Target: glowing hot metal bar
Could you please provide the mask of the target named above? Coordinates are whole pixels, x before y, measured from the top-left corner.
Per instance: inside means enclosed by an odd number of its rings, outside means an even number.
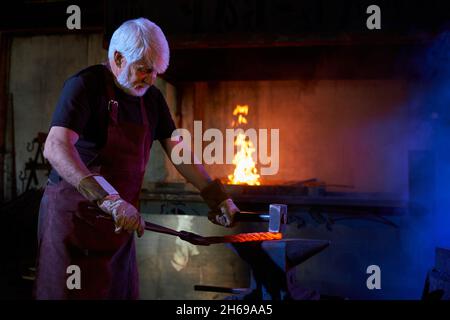
[[[206,246],[211,244],[226,243],[252,242],[259,241],[263,241],[278,240],[282,239],[282,234],[275,232],[268,232],[246,233],[232,235],[220,236],[216,236],[204,237],[197,234],[185,231],[177,231],[172,229],[148,222],[145,222],[145,229],[148,230],[160,233],[168,234],[180,237],[181,239],[196,245],[204,245]]]
[[[233,243],[246,242],[259,241],[282,240],[282,233],[272,232],[258,232],[256,233],[246,233],[231,235],[216,237],[205,237],[211,244],[216,243]]]

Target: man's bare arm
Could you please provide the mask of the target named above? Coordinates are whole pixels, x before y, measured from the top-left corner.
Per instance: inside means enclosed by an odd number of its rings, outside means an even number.
[[[77,133],[67,128],[55,126],[51,128],[45,143],[44,156],[56,170],[63,179],[72,185],[76,187],[78,186],[81,179],[90,174],[90,172],[82,161],[74,145],[77,141],[79,137]]]
[[[204,168],[201,164],[195,164],[194,159],[195,155],[185,145],[184,150],[191,152],[191,164],[174,164],[176,168],[181,175],[186,178],[186,180],[194,185],[197,189],[202,190],[209,184],[212,180]],[[173,148],[179,143],[184,143],[181,141],[173,141],[169,138],[162,141],[161,143],[165,151],[169,158],[171,158],[171,153]]]
[[[189,149],[187,145],[183,145],[183,152],[189,152],[191,159],[191,164],[174,164],[177,170],[191,183],[198,189],[201,191],[200,193],[211,210],[208,214],[208,219],[214,223],[227,227],[232,227],[234,224],[234,216],[240,209],[235,205],[223,187],[219,179],[213,181],[201,164],[195,164],[195,154]],[[169,158],[171,158],[171,154],[174,147],[178,144],[184,142],[181,140],[173,141],[169,138],[162,141],[162,145]]]

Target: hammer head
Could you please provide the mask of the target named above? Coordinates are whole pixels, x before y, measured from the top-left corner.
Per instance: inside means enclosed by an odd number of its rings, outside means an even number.
[[[284,228],[284,226],[287,222],[287,205],[281,204],[270,204],[269,211],[269,227],[268,231],[271,232],[282,232]]]

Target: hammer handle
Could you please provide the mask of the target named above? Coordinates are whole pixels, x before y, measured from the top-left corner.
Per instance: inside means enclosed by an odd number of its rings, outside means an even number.
[[[265,212],[257,212],[241,211],[237,213],[236,213],[234,217],[234,220],[238,222],[242,221],[251,222],[260,222],[262,221],[267,222],[271,219],[269,213]]]

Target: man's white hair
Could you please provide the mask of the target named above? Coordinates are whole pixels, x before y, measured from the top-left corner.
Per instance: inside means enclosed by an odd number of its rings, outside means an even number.
[[[162,73],[167,69],[169,62],[169,47],[166,39],[161,29],[154,23],[145,18],[139,18],[124,22],[113,34],[110,43],[108,53],[108,59],[113,60],[115,51],[120,52],[125,58],[127,63],[131,64],[142,59],[146,62],[148,66],[152,68],[158,73]]]

